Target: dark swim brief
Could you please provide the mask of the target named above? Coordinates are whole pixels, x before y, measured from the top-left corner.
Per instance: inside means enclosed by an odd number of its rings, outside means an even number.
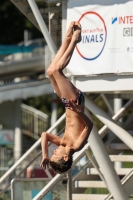
[[[80,105],[84,105],[85,101],[85,98],[82,92],[79,90],[79,95],[76,101],[74,102],[77,102],[78,100],[79,104]],[[65,107],[65,108],[70,107],[68,100],[67,101],[65,97],[63,97],[62,100],[62,102]]]

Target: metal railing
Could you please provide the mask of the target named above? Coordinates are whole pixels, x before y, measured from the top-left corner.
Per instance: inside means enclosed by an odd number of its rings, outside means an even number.
[[[38,139],[39,138],[41,133],[45,130],[47,130],[49,123],[49,119],[48,115],[47,115],[44,113],[36,109],[31,107],[24,104],[21,104],[22,121],[22,133],[30,136],[34,138],[34,139]]]
[[[34,108],[24,104],[21,104],[21,116],[22,129],[21,129],[23,134],[25,134],[37,140],[40,136],[40,135],[43,131],[47,130],[47,129],[49,125],[49,116],[42,112]],[[14,164],[13,151],[13,150],[14,149],[3,146],[4,147],[0,147],[0,177],[2,177],[2,175]],[[21,168],[23,168],[23,165],[21,165]]]
[[[10,185],[10,180],[14,178],[20,177],[25,171],[33,162],[39,158],[40,160],[42,159],[38,156],[41,156],[41,148],[40,143],[41,145],[41,139],[38,139],[30,149],[14,164],[0,179],[0,190],[1,190],[0,194],[4,193],[9,187]],[[52,127],[47,130],[47,132],[51,132],[65,119],[65,114],[63,114]]]

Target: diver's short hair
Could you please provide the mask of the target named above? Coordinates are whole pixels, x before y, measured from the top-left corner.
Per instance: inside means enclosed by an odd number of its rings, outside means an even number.
[[[70,169],[72,165],[73,162],[73,158],[71,157],[70,156],[66,162],[64,159],[65,158],[62,158],[59,160],[55,162],[50,160],[50,162],[49,162],[52,168],[55,172],[60,173],[58,174],[64,173]]]

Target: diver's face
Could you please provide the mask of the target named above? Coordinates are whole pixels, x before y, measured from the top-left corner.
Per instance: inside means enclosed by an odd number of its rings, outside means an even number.
[[[66,151],[64,146],[60,146],[55,150],[54,150],[53,154],[54,153],[50,160],[55,162],[66,156]]]

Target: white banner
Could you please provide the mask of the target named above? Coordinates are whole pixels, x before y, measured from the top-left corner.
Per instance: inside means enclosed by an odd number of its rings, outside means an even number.
[[[106,2],[106,6],[104,0],[96,1],[82,0],[71,0],[68,2],[67,19],[67,28],[71,21],[79,21],[82,27],[82,39],[80,43],[78,43],[75,49],[71,60],[67,68],[68,72],[74,75],[89,75],[93,74],[114,73],[126,73],[133,72],[133,1],[122,1],[111,3],[111,0]]]

